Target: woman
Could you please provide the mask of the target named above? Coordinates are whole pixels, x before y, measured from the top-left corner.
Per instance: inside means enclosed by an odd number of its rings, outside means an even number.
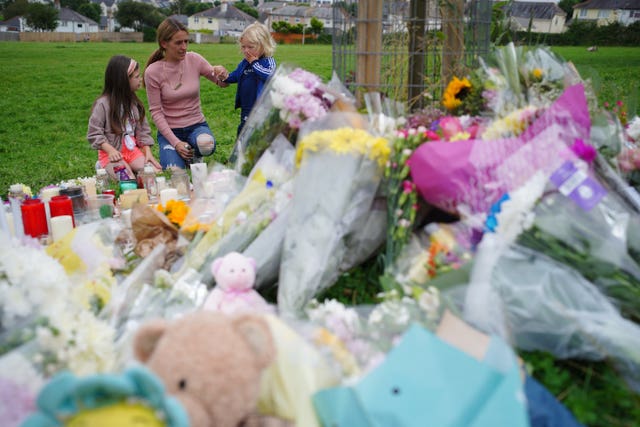
[[[187,164],[199,161],[202,156],[212,155],[215,150],[215,139],[203,115],[200,100],[200,75],[217,84],[228,76],[227,70],[221,65],[213,66],[200,55],[194,52],[188,52],[189,34],[187,28],[175,18],[167,18],[157,28],[158,49],[152,53],[147,63],[144,75],[144,79],[151,115],[158,130],[159,155],[162,168],[186,168]]]

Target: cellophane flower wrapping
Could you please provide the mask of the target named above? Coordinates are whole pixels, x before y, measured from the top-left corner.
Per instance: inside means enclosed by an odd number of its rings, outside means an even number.
[[[294,183],[292,206],[284,243],[278,288],[278,304],[282,313],[300,314],[305,304],[319,292],[334,283],[340,273],[339,268],[347,249],[346,240],[350,234],[364,225],[383,175],[384,167],[390,153],[389,143],[386,139],[375,136],[367,130],[366,123],[359,114],[332,114],[308,124],[301,132],[301,138],[298,142],[296,156],[299,166]]]
[[[335,75],[328,84],[323,83],[320,77],[301,68],[282,63],[267,83],[252,110],[234,146],[235,166],[236,170],[247,176],[265,150],[279,134],[284,135],[291,143],[295,144],[300,126],[306,120],[314,121],[331,111],[355,111],[353,98]]]
[[[287,205],[293,177],[293,147],[287,140],[280,140],[269,149],[264,151],[259,161],[255,166],[241,191],[227,203],[222,211],[211,223],[207,232],[194,241],[182,260],[176,265],[172,272],[176,280],[190,270],[195,270],[209,286],[213,286],[213,277],[210,270],[210,264],[217,257],[232,251],[243,252],[265,229]]]
[[[429,203],[445,211],[470,217],[484,214],[503,194],[525,182],[539,169],[555,169],[572,143],[578,139],[588,141],[590,125],[589,114],[583,87],[579,84],[570,87],[520,135],[516,137],[493,140],[469,139],[452,142],[436,141],[426,142],[416,149],[408,162],[411,169],[411,176],[421,196]]]
[[[640,389],[640,330],[637,324],[640,295],[640,268],[638,264],[638,217],[618,195],[608,190],[604,182],[581,160],[574,157],[573,182],[579,182],[574,191],[566,192],[568,181],[558,182],[556,173],[546,174],[541,171],[523,186],[509,194],[492,213],[487,221],[492,232],[486,233],[478,247],[464,303],[465,318],[486,332],[499,334],[520,349],[548,351],[560,358],[578,357],[598,360],[611,357],[623,376],[636,391]]]

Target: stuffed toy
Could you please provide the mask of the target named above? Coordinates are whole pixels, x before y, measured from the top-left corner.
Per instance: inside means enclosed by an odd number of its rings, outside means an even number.
[[[256,263],[254,259],[243,255],[237,252],[231,252],[226,255],[215,259],[211,266],[211,272],[216,281],[216,285],[207,297],[203,305],[203,310],[220,311],[229,314],[235,314],[245,312],[254,312],[271,313],[275,311],[253,287],[256,279]]]
[[[70,372],[65,371],[57,374],[42,388],[37,399],[37,411],[24,420],[21,427],[80,427],[84,426],[99,427],[189,427],[187,414],[177,400],[167,395],[159,378],[144,366],[135,366],[120,374],[96,374],[84,377],[77,377]]]
[[[248,314],[231,316],[222,313],[199,310],[172,321],[162,319],[154,320],[142,325],[134,336],[134,353],[136,358],[147,365],[164,383],[167,393],[177,398],[187,411],[191,427],[286,426],[287,422],[276,418],[259,415],[256,410],[262,373],[275,359],[275,349],[269,327],[262,317]]]

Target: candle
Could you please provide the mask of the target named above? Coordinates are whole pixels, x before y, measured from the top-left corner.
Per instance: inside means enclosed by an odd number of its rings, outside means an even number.
[[[24,233],[36,238],[48,234],[47,222],[44,204],[40,199],[29,199],[22,202],[21,209]]]
[[[120,217],[125,228],[130,228],[132,227],[131,218],[132,210],[130,209],[126,209],[121,212],[121,216]]]
[[[51,218],[51,232],[53,243],[57,241],[73,230],[73,217],[69,215],[62,215]]]
[[[66,195],[59,195],[57,196],[53,196],[49,202],[50,216],[54,217],[62,215],[70,215],[74,220],[74,227],[75,225],[75,219],[73,211],[73,204],[70,198]]]
[[[15,235],[15,227],[13,219],[13,215],[12,212],[6,212],[6,219],[10,234],[13,238]]]
[[[41,189],[40,196],[40,197],[43,202],[47,202],[53,197],[59,195],[60,188],[58,187],[48,187]]]
[[[158,176],[157,178],[156,176],[156,181],[158,189],[159,192],[164,189],[165,189],[167,185],[166,180],[167,179],[163,176]]]
[[[6,216],[6,211],[4,203],[0,197],[0,231],[5,232],[9,235],[11,235],[11,231],[8,224]]]
[[[174,188],[164,188],[160,193],[160,201],[161,205],[166,206],[166,203],[170,200],[177,200],[178,198],[178,190]]]
[[[94,196],[97,194],[96,189],[96,185],[95,178],[90,178],[83,181],[84,188],[86,196],[91,197],[89,196]]]

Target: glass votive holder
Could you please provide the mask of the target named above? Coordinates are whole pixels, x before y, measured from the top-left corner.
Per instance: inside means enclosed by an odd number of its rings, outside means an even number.
[[[83,187],[79,186],[72,186],[64,188],[60,190],[60,195],[67,195],[71,200],[73,208],[74,216],[76,218],[84,214],[87,208],[85,196]]]
[[[172,187],[176,189],[178,193],[178,198],[182,200],[190,200],[190,183],[189,176],[185,170],[179,169],[175,169],[172,171],[171,182]]]
[[[26,199],[21,206],[21,210],[24,233],[35,238],[48,234],[48,230],[46,214],[44,203],[38,199]]]
[[[72,201],[67,195],[57,195],[59,196],[54,196],[48,201],[51,218],[58,216],[64,215],[68,215],[72,217],[74,228],[75,226],[75,220]]]
[[[87,199],[88,209],[87,213],[89,221],[94,221],[106,218],[111,218],[114,214],[114,196],[110,194],[98,194],[100,195],[90,196]]]

